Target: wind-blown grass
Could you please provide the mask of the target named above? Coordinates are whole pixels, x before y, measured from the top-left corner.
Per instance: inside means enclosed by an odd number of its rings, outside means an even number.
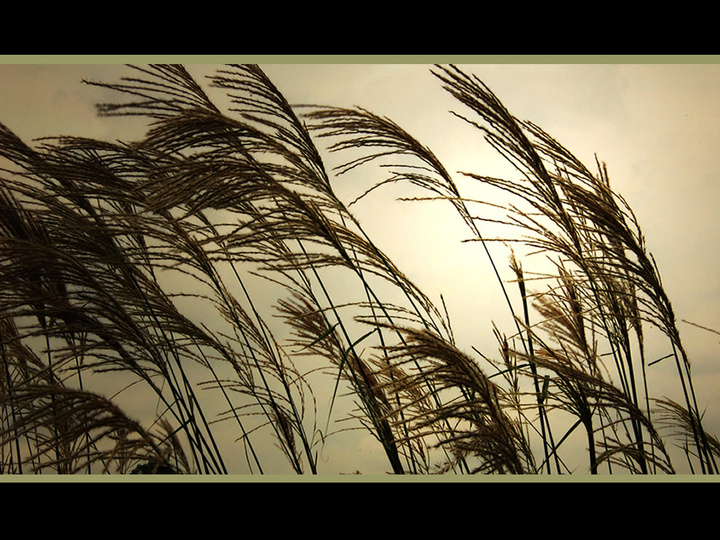
[[[0,132],[1,183],[2,426],[2,472],[113,473],[167,471],[190,474],[236,473],[237,456],[243,456],[242,473],[323,473],[321,456],[329,439],[359,428],[375,438],[393,474],[562,474],[576,470],[578,457],[565,455],[566,441],[584,429],[587,472],[674,473],[666,439],[676,437],[695,471],[716,474],[717,440],[704,431],[684,349],[671,304],[632,210],[611,187],[604,164],[594,174],[541,128],[515,118],[480,80],[452,66],[435,66],[431,72],[466,111],[458,114],[518,170],[517,178],[499,179],[468,171],[460,176],[496,190],[498,197],[479,206],[502,210],[508,237],[485,238],[476,200],[464,196],[451,174],[431,150],[392,121],[364,109],[291,105],[257,65],[224,65],[201,86],[182,65],[131,66],[120,82],[88,82],[115,91],[128,100],[98,105],[99,114],[145,116],[149,128],[141,141],[110,142],[62,136],[31,147],[3,126]],[[488,256],[514,322],[513,328],[497,329],[498,351],[466,351],[455,341],[445,306],[436,306],[369,237],[333,187],[335,177],[362,168],[381,175],[368,192],[406,181],[426,194],[418,198],[448,202]],[[684,404],[652,393],[644,350],[646,325],[658,329],[668,342]],[[520,261],[509,252],[516,283],[505,282],[487,245],[499,239],[544,254],[555,272],[530,281]],[[150,420],[137,420],[123,408],[129,390],[153,397],[158,404]],[[338,169],[328,170],[322,159],[326,152],[348,157]],[[225,112],[209,98],[206,87],[224,93],[230,105]],[[281,468],[270,454],[278,450],[287,466]]]

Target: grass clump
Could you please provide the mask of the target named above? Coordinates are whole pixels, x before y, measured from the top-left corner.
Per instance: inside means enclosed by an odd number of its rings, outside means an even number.
[[[457,182],[432,151],[391,120],[359,108],[291,106],[258,65],[223,65],[201,86],[183,65],[132,66],[119,82],[91,82],[128,99],[98,106],[102,115],[138,115],[148,119],[148,130],[139,141],[112,142],[62,136],[31,147],[1,126],[1,223],[2,472],[211,474],[284,472],[320,474],[328,442],[360,430],[373,436],[392,474],[547,474],[625,472],[643,474],[676,472],[665,439],[678,439],[695,472],[716,474],[717,440],[703,430],[686,354],[671,305],[632,209],[612,188],[602,162],[594,173],[537,125],[516,119],[478,78],[452,66],[433,66],[431,73],[464,110],[455,116],[473,126],[518,172],[509,180],[463,171],[461,178],[498,192],[491,204],[464,196]],[[365,194],[393,183],[409,183],[421,190],[420,198],[448,202],[487,256],[512,317],[512,328],[494,328],[497,351],[466,351],[455,340],[445,305],[437,306],[379,248],[332,187],[335,177],[361,169],[383,174]],[[655,395],[647,379],[646,328],[657,329],[667,341],[683,403]],[[477,205],[499,211],[510,234],[501,238],[484,236]],[[514,249],[543,254],[553,271],[528,276]],[[505,280],[488,246],[498,240],[511,245],[510,266],[514,280]],[[152,402],[140,421],[127,411],[132,395]],[[581,432],[587,457],[579,467],[577,450],[567,442]],[[339,168],[328,171],[323,159],[330,154],[347,157]],[[222,92],[228,104],[224,110],[209,98],[208,88]]]

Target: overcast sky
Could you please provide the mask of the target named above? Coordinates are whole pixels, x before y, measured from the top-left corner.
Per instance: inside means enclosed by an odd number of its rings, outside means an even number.
[[[535,122],[592,168],[595,154],[608,165],[611,184],[629,201],[646,235],[648,248],[654,254],[678,318],[720,330],[718,275],[720,264],[720,64],[459,64],[482,79],[516,117]],[[490,152],[478,133],[448,114],[448,110],[461,110],[429,72],[430,65],[410,62],[403,64],[261,64],[290,102],[363,107],[391,118],[435,151],[451,173],[459,170],[491,175],[503,169],[502,161]],[[379,191],[352,208],[362,222],[396,263],[436,300],[443,293],[458,332],[463,336],[465,349],[473,345],[473,331],[490,338],[490,322],[498,314],[490,308],[499,301],[476,278],[489,270],[478,246],[461,242],[465,232],[451,213],[392,201],[395,193]],[[47,135],[69,134],[95,137],[122,136],[114,119],[96,119],[92,104],[105,98],[97,89],[80,84],[82,78],[114,80],[118,67],[110,65],[1,65],[0,70],[0,121],[26,140]],[[708,428],[716,435],[720,433],[720,336],[680,322],[680,329],[693,365],[700,408],[707,407]],[[349,201],[369,186],[348,185],[338,178],[337,191]],[[206,66],[190,66],[203,74]],[[469,306],[475,318],[464,316]]]

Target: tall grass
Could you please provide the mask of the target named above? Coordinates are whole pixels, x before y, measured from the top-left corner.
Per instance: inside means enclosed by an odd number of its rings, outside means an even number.
[[[113,142],[63,136],[29,145],[0,125],[1,196],[2,465],[3,473],[95,473],[172,472],[188,474],[273,473],[321,474],[329,441],[360,429],[374,438],[392,474],[456,474],[675,473],[668,443],[680,445],[695,472],[717,473],[718,440],[704,431],[687,359],[672,307],[632,209],[612,189],[603,163],[593,172],[538,126],[515,118],[480,80],[454,66],[434,66],[430,72],[462,109],[455,116],[477,128],[478,135],[515,166],[517,174],[508,180],[465,171],[461,177],[498,192],[485,202],[467,197],[435,154],[394,122],[369,111],[316,105],[291,106],[258,65],[223,65],[201,85],[183,65],[130,66],[119,82],[86,82],[118,92],[118,101],[97,106],[100,115],[146,117],[149,129],[140,141]],[[378,178],[371,191],[396,182],[418,186],[426,198],[450,204],[489,260],[515,326],[495,329],[496,351],[465,350],[454,338],[445,304],[437,306],[377,246],[332,187],[337,176],[361,169]],[[658,329],[667,341],[668,358],[675,362],[682,403],[655,394],[648,379],[645,340],[647,327]],[[514,249],[543,253],[554,271],[528,276]],[[508,283],[488,246],[500,240],[509,246],[508,259],[515,279]],[[485,237],[483,223],[507,226],[507,237]],[[329,170],[323,158],[340,155],[344,165]],[[226,111],[211,100],[209,90],[225,95]],[[567,442],[582,433],[582,451]],[[141,409],[138,395],[155,405]]]

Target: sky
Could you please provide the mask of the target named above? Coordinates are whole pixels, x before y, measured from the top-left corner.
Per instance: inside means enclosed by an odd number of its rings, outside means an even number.
[[[720,64],[660,63],[653,57],[635,64],[614,58],[613,63],[570,63],[560,60],[544,63],[527,63],[523,58],[508,64],[463,58],[458,67],[481,78],[517,118],[535,122],[592,168],[596,156],[607,165],[612,187],[629,201],[645,233],[648,248],[656,260],[678,319],[720,330],[718,271],[720,267]],[[450,172],[465,171],[491,175],[507,172],[506,164],[484,144],[478,132],[447,113],[451,110],[465,112],[442,89],[426,64],[411,57],[395,63],[282,63],[271,60],[260,64],[289,102],[362,107],[394,120],[435,152]],[[490,346],[492,321],[507,324],[496,284],[491,281],[487,260],[477,244],[462,242],[467,233],[448,207],[394,201],[399,192],[380,189],[351,208],[366,229],[402,270],[436,301],[443,294],[457,335],[464,347]],[[117,120],[96,118],[92,105],[106,97],[99,89],[80,84],[82,78],[113,80],[121,67],[115,65],[77,63],[57,64],[2,63],[0,57],[0,121],[24,139],[61,134],[104,138],[138,134],[139,125],[118,125]],[[707,429],[720,435],[720,336],[687,323],[678,322],[691,361],[700,409],[706,408]],[[337,178],[337,193],[349,203],[370,185]],[[191,72],[207,73],[208,65],[190,65]],[[242,62],[243,58],[227,58],[231,62]]]

